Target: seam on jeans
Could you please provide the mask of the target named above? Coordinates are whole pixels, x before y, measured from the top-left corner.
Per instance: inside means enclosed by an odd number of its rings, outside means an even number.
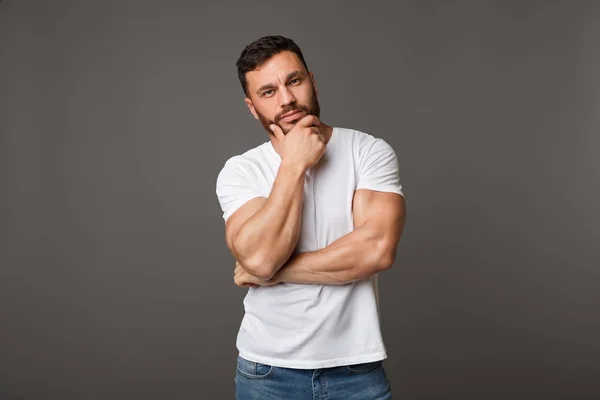
[[[328,394],[328,390],[327,383],[325,377],[325,373],[324,371],[322,375],[320,378],[322,382],[323,386],[323,399],[326,400],[329,398]]]
[[[315,382],[315,376],[319,370],[317,369],[313,371],[311,382],[312,386],[313,398],[313,400],[318,400],[317,386],[318,386],[317,382]]]

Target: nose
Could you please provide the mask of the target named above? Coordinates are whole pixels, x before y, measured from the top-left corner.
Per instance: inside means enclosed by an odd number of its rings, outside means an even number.
[[[279,101],[281,106],[285,106],[289,104],[293,103],[296,101],[295,97],[288,87],[286,86],[285,88],[280,90],[279,93],[279,97],[280,95]]]

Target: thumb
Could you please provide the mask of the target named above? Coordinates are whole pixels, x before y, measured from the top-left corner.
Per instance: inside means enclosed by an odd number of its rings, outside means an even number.
[[[285,136],[283,132],[279,126],[275,124],[271,124],[270,127],[276,138],[276,139],[280,140],[280,141],[284,139]]]

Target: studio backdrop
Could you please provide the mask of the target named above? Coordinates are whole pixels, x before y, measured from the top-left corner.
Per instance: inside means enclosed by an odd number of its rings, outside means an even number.
[[[407,207],[406,225],[394,266],[380,275],[382,329],[389,356],[385,363],[397,399],[546,399],[591,399],[600,397],[599,241],[600,121],[600,9],[594,1],[389,1],[253,2],[147,1],[3,0],[0,7],[0,399],[46,400],[233,399],[237,336],[246,291],[233,283],[234,260],[225,244],[223,220],[215,192],[216,176],[226,160],[268,140],[267,134],[247,110],[234,63],[245,45],[264,35],[281,34],[298,42],[317,81],[324,123],[363,131],[384,139],[396,150]]]

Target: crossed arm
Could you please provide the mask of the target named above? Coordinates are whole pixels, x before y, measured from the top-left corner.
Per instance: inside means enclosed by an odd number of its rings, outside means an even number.
[[[381,192],[364,189],[360,189],[355,192],[353,203],[354,230],[338,239],[325,248],[316,251],[293,254],[274,274],[267,278],[255,276],[244,267],[243,263],[236,262],[235,283],[239,286],[267,286],[284,282],[310,284],[344,284],[360,280],[390,268],[395,260],[397,247],[404,227],[406,210],[403,196],[395,193]]]

